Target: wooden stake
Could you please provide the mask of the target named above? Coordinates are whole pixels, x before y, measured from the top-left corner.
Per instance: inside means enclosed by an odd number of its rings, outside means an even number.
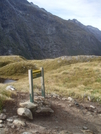
[[[45,92],[44,79],[44,70],[41,66],[41,79],[42,91],[42,95],[45,99]]]
[[[29,89],[30,97],[30,102],[34,102],[34,98],[33,89],[33,79],[32,70],[30,70],[32,69],[28,70],[29,78],[29,85],[30,91]]]

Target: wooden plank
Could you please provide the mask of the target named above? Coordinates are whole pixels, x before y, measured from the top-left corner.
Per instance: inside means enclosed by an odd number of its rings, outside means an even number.
[[[41,72],[41,70],[33,70],[32,72],[34,73]]]

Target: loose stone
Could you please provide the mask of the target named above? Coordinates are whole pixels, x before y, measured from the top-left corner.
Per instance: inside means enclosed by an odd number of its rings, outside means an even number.
[[[69,100],[66,98],[62,98],[63,101]]]
[[[90,108],[94,109],[96,108],[92,105],[90,105]]]
[[[24,132],[21,134],[33,134],[29,132],[28,132]]]
[[[83,130],[87,130],[89,129],[85,126],[83,126]]]
[[[6,115],[2,113],[0,115],[0,119],[3,120],[7,119],[6,118]]]
[[[0,124],[0,128],[3,128],[5,126],[2,124]]]
[[[0,124],[3,123],[2,119],[1,121],[0,119]]]
[[[13,122],[13,119],[12,118],[8,118],[7,121],[11,123]]]
[[[72,99],[74,98],[69,97],[68,96],[68,101],[71,102],[75,101]]]
[[[21,126],[25,127],[26,125],[27,124],[23,121],[16,119],[13,121],[13,124],[16,126]]]

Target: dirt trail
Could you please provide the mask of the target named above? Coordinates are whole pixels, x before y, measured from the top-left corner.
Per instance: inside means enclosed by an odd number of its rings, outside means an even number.
[[[14,128],[8,127],[8,131],[7,134],[20,134],[24,132],[30,132],[33,134],[101,134],[101,105],[96,103],[90,102],[82,102],[82,103],[77,100],[75,102],[71,102],[66,99],[61,98],[63,97],[57,98],[51,97],[47,97],[47,98],[52,104],[52,108],[54,111],[54,113],[50,115],[46,115],[34,116],[34,120],[32,121],[24,119],[25,120],[26,120],[27,127]],[[13,96],[14,102],[10,101],[9,102],[5,102],[4,109],[6,109],[6,113],[7,117],[11,117],[15,115],[17,115],[17,110],[19,102],[23,102],[29,99],[29,94],[25,93],[19,93],[18,91],[17,96]],[[92,107],[93,106],[95,107]]]

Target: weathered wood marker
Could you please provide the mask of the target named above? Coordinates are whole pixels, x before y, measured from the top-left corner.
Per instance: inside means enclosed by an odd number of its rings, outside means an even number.
[[[30,96],[30,102],[34,102],[34,97],[33,84],[33,79],[40,77],[41,77],[41,82],[42,90],[41,88],[42,94],[42,95],[45,99],[45,91],[44,78],[44,68],[43,70],[42,66],[40,70],[30,70],[32,69],[28,70],[29,80],[29,84],[30,92],[29,90]]]

